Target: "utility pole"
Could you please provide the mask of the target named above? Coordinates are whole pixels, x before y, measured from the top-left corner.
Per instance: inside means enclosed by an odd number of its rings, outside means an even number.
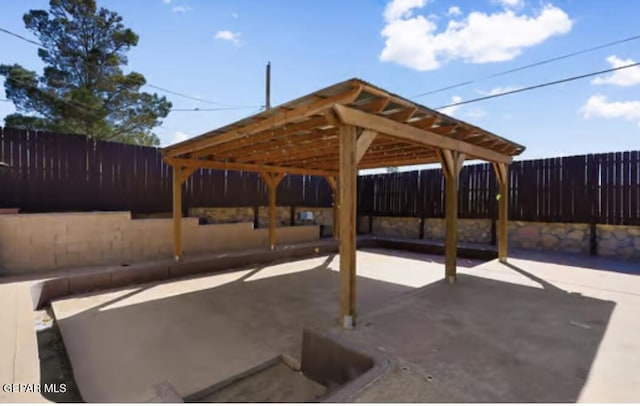
[[[266,95],[265,110],[269,111],[271,107],[270,100],[270,94],[271,74],[271,66],[270,62],[268,62],[266,68]]]

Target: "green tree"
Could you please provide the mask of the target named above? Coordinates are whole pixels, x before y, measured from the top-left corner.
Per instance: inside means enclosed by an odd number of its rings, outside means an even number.
[[[18,112],[5,118],[5,125],[9,127],[46,130],[56,132],[85,134],[100,140],[116,141],[144,145],[159,145],[159,139],[152,131],[170,111],[171,103],[163,96],[141,92],[140,88],[146,83],[144,76],[138,72],[123,73],[122,67],[127,65],[127,52],[138,43],[138,35],[123,25],[121,16],[107,9],[97,8],[95,0],[50,0],[49,10],[30,10],[23,18],[26,28],[36,35],[42,45],[38,50],[38,54],[45,64],[43,74],[39,75],[18,65],[0,65],[0,75],[5,76],[5,96],[14,103]]]

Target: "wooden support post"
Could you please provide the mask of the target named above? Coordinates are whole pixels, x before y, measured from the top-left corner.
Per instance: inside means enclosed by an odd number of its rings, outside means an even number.
[[[339,240],[339,197],[338,182],[335,176],[326,176],[325,178],[332,190],[333,204],[333,223],[332,227],[333,235],[334,240]]]
[[[268,212],[269,216],[269,230],[268,228],[269,244],[270,250],[274,250],[276,243],[276,232],[275,228],[276,222],[276,191],[277,187],[273,186],[269,186],[268,200],[269,202]]]
[[[356,128],[352,126],[341,125],[339,131],[339,180],[338,184],[339,190],[340,258],[340,320],[344,328],[351,328],[355,325],[356,309],[356,209],[357,161],[356,157],[357,147],[357,141]]]
[[[182,181],[181,183],[182,169],[174,165],[173,170],[173,229],[174,251],[174,258],[177,262],[182,258],[183,254],[182,247],[181,222],[182,222]]]
[[[443,173],[446,179],[445,192],[446,217],[445,224],[446,229],[445,242],[445,278],[448,283],[455,283],[457,275],[456,261],[457,263],[457,239],[458,193],[458,185],[459,173],[466,156],[465,154],[456,151],[444,150],[440,150],[438,153],[442,166]]]
[[[269,217],[269,229],[268,227],[269,244],[270,250],[274,250],[276,245],[276,195],[277,187],[284,176],[284,173],[276,174],[261,172],[263,178],[268,187],[268,195],[269,205],[268,209]]]
[[[508,188],[509,184],[508,177],[508,165],[504,163],[493,163],[499,186],[498,205],[498,225],[497,229],[498,245],[498,257],[500,262],[507,262],[508,252],[508,196],[509,192]]]

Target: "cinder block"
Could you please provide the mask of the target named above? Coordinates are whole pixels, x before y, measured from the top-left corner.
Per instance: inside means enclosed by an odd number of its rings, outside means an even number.
[[[35,311],[47,305],[52,301],[70,295],[70,287],[68,278],[64,277],[56,278],[43,281],[32,286],[31,291]]]
[[[75,275],[69,277],[69,290],[71,294],[79,294],[99,290],[110,289],[115,287],[113,283],[111,271],[106,270],[104,271],[98,271],[90,273]]]
[[[120,269],[114,269],[112,272],[112,281],[115,286],[120,287],[157,281],[169,279],[169,265],[165,263],[156,263],[154,264],[143,264],[125,267],[121,267]]]

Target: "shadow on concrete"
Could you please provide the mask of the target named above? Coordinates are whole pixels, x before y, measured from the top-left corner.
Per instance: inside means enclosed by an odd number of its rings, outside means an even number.
[[[519,268],[511,267],[516,272],[524,274],[542,284],[544,289],[536,288],[463,274],[455,285],[438,282],[421,289],[369,314],[366,318],[368,327],[360,331],[359,339],[369,339],[403,362],[403,366],[361,396],[358,401],[369,402],[574,402],[580,397],[616,303],[565,292]]]
[[[420,261],[437,264],[444,265],[445,259],[443,255],[435,254],[428,254],[417,252],[413,252],[399,249],[385,248],[359,248],[358,251],[367,252],[394,257],[397,257]],[[458,257],[457,262],[458,266],[465,267],[472,267],[486,262],[486,260],[473,259],[469,259]],[[443,276],[444,274],[444,268],[443,270]]]
[[[166,297],[155,297],[136,302],[136,293],[125,298],[111,300],[108,306],[101,304],[58,319],[81,395],[88,402],[143,401],[148,398],[145,391],[157,382],[168,381],[184,397],[281,354],[300,357],[302,334],[304,326],[323,332],[337,325],[339,298],[339,273],[328,269],[335,256],[331,254],[317,266],[301,270],[294,267],[271,268],[271,264],[253,270],[226,284]],[[359,313],[363,314],[391,299],[416,289],[410,287],[358,276],[357,283]]]
[[[501,264],[507,267],[537,283],[541,285],[546,291],[550,292],[554,292],[564,294],[569,294],[565,290],[561,289],[545,280],[545,279],[539,277],[509,262],[505,262]]]
[[[611,258],[606,258],[593,256],[589,256],[585,254],[569,254],[544,251],[522,250],[513,250],[509,252],[509,257],[518,259],[529,260],[557,265],[572,266],[597,270],[640,275],[640,263],[636,261]]]

